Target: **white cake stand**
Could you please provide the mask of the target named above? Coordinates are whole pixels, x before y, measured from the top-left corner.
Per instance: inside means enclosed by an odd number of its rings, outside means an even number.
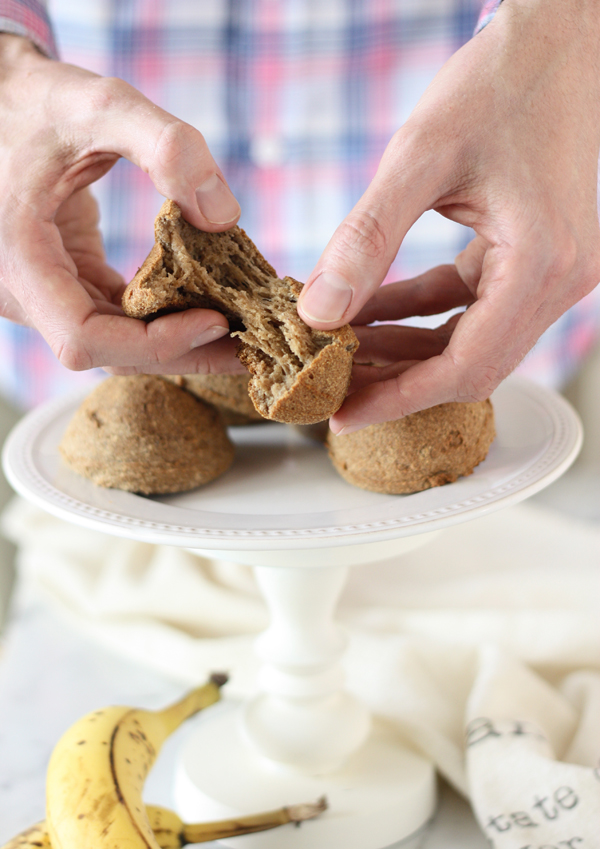
[[[523,500],[558,478],[575,459],[582,441],[581,424],[571,407],[560,396],[513,376],[493,396],[498,434],[486,460],[470,476],[450,485],[407,496],[388,496],[357,490],[338,477],[321,446],[288,427],[272,424],[234,430],[237,455],[230,472],[206,487],[176,496],[149,498],[97,487],[64,467],[56,448],[82,394],[47,404],[26,416],[9,436],[4,449],[4,471],[17,492],[54,515],[89,528],[146,542],[181,546],[252,566],[271,613],[271,625],[256,643],[263,664],[257,694],[244,705],[226,701],[200,719],[185,748],[177,774],[175,793],[180,812],[188,821],[233,816],[327,795],[330,807],[324,816],[296,828],[222,841],[229,846],[328,849],[381,849],[414,833],[431,817],[435,804],[434,765],[404,744],[393,728],[370,716],[365,706],[345,692],[340,662],[345,646],[344,634],[334,621],[334,609],[350,566],[395,556],[424,542],[434,532]]]

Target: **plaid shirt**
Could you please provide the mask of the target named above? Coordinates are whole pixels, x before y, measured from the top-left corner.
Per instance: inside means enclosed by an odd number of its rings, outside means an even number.
[[[26,35],[45,53],[102,74],[124,78],[162,107],[201,130],[242,207],[241,224],[278,271],[305,280],[333,232],[364,192],[393,133],[401,126],[440,67],[477,30],[490,20],[500,1],[462,0],[299,0],[119,0],[51,0],[49,7],[58,41],[58,51],[44,5],[38,0],[0,0],[0,29]],[[103,233],[109,259],[129,280],[152,245],[154,217],[162,200],[145,174],[123,159],[93,188],[101,207]],[[0,355],[8,366],[0,379],[0,389],[27,407],[94,375],[70,373],[59,365],[36,332],[0,320]],[[600,320],[600,309],[577,307],[549,331],[522,368],[545,382],[556,384],[568,376],[592,343]],[[421,218],[407,236],[387,279],[400,279],[454,258],[472,236],[472,232],[430,211]]]

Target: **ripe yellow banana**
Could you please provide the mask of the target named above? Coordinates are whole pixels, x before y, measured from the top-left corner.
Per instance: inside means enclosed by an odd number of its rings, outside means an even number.
[[[141,798],[144,782],[166,738],[189,717],[220,699],[220,687],[228,680],[226,675],[213,675],[206,684],[192,691],[178,702],[160,711],[152,711],[127,707],[110,707],[90,713],[71,726],[59,741],[51,756],[47,774],[46,824],[52,849],[160,849]]]
[[[159,806],[147,805],[146,813],[157,843],[161,849],[182,849],[185,845],[211,841],[270,829],[291,822],[297,823],[315,817],[328,808],[324,797],[313,804],[296,805],[260,814],[221,821],[193,824],[186,824],[171,810]],[[28,829],[15,837],[0,849],[53,849],[45,820]]]
[[[1,849],[50,849],[51,846],[45,821],[42,821],[22,832],[13,838],[6,844]]]

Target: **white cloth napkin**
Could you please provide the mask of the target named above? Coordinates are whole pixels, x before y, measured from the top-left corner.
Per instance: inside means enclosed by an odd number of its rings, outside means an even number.
[[[348,688],[378,713],[395,722],[407,739],[429,757],[456,788],[469,797],[484,833],[496,849],[600,849],[600,528],[530,504],[523,504],[446,530],[425,546],[394,560],[353,568],[338,613],[351,638],[345,661]],[[3,532],[18,544],[21,579],[34,581],[80,627],[115,650],[188,683],[197,683],[210,669],[230,669],[234,693],[247,694],[254,689],[257,665],[252,646],[254,635],[267,626],[267,613],[248,568],[210,560],[180,549],[136,543],[68,525],[17,499],[3,515]]]

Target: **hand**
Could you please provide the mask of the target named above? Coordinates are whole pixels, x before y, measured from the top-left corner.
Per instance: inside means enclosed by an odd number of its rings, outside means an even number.
[[[416,337],[405,328],[358,329],[363,341],[362,359],[383,363],[384,369],[358,367],[352,393],[330,423],[335,433],[352,431],[371,423],[394,419],[443,402],[483,400],[513,370],[548,326],[600,281],[600,234],[596,201],[598,158],[600,146],[600,5],[594,2],[523,0],[504,0],[493,21],[452,57],[436,77],[410,117],[389,144],[373,182],[334,235],[305,286],[299,304],[299,313],[312,327],[330,329],[347,322],[359,323],[440,312],[452,305],[471,306],[435,339],[430,331],[427,344],[411,345]],[[378,290],[408,229],[429,208],[474,229],[477,235],[456,260],[455,266],[441,266],[416,279]]]
[[[199,132],[163,111],[122,80],[99,77],[85,70],[44,58],[23,38],[0,34],[0,314],[9,319],[38,328],[62,364],[75,371],[101,366],[117,373],[189,373],[213,371],[245,371],[234,355],[235,343],[224,337],[228,330],[227,320],[217,311],[196,309],[166,316],[149,323],[126,317],[119,306],[126,283],[106,262],[99,229],[97,206],[87,186],[105,174],[122,155],[146,171],[161,194],[178,202],[187,220],[204,231],[222,231],[237,221],[240,209]]]

